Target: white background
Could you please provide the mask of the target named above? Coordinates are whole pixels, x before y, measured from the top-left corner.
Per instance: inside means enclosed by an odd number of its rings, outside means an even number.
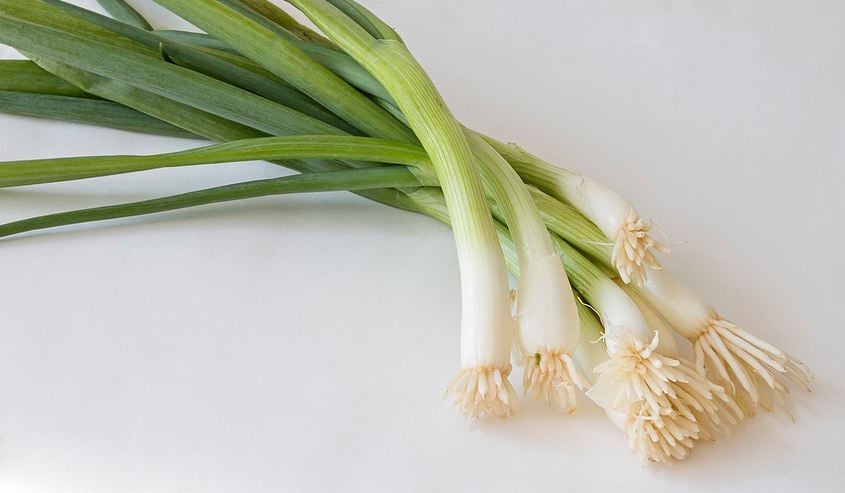
[[[372,0],[365,3],[398,28],[463,122],[504,139],[514,140],[546,158],[583,171],[623,192],[677,244],[666,263],[736,322],[805,360],[817,375],[814,394],[795,393],[795,423],[782,416],[756,416],[716,444],[698,446],[690,459],[677,465],[640,467],[620,434],[595,406],[582,397],[578,416],[568,417],[527,404],[519,419],[469,422],[457,417],[440,393],[458,367],[459,285],[450,231],[429,219],[379,206],[347,194],[272,198],[33,234],[0,242],[0,488],[1,492],[596,491],[843,491],[842,445],[845,440],[842,356],[845,334],[842,317],[845,185],[845,4],[838,1],[526,1]],[[281,173],[274,165],[253,163],[178,170],[0,191],[0,221],[49,212],[133,200]],[[119,153],[150,153],[187,148],[192,142],[0,115],[0,159]],[[133,1],[158,27],[180,25],[149,0]],[[94,0],[75,0],[80,5],[95,8]]]

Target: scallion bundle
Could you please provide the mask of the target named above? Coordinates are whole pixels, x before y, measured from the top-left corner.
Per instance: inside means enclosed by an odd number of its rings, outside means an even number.
[[[99,1],[113,19],[58,0],[0,0],[0,41],[18,49],[29,61],[0,61],[0,111],[170,136],[206,139],[217,143],[165,155],[52,158],[0,163],[0,187],[32,185],[146,171],[152,169],[265,159],[300,173],[292,176],[243,182],[143,201],[56,213],[0,225],[0,238],[70,224],[109,220],[269,195],[346,190],[388,205],[430,216],[452,226],[460,265],[462,296],[460,368],[446,390],[461,414],[472,417],[514,415],[520,398],[510,380],[513,362],[523,367],[522,390],[531,397],[572,414],[581,389],[622,429],[634,453],[643,461],[670,462],[685,458],[701,439],[711,440],[759,409],[785,408],[788,385],[809,386],[810,375],[801,362],[729,322],[661,267],[658,254],[669,250],[652,236],[651,226],[622,195],[581,174],[548,163],[513,144],[506,144],[462,125],[450,111],[436,87],[396,32],[377,16],[351,0],[288,0],[291,6],[310,19],[320,32],[299,24],[287,11],[266,0],[155,0],[205,32],[157,30],[124,0]],[[676,334],[692,342],[691,351],[675,342]],[[508,269],[517,281],[509,293]]]

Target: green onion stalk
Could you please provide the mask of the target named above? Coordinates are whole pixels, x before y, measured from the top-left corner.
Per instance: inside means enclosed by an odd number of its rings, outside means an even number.
[[[243,10],[238,2],[205,2],[201,5],[175,0],[167,0],[160,3],[244,52],[268,69],[366,133],[401,140],[410,140],[415,136],[390,114],[309,58],[291,41],[280,36]],[[440,124],[440,129],[423,142],[430,155],[439,150],[445,151],[435,162],[435,169],[445,168],[445,181],[440,175],[440,183],[452,181],[456,192],[447,193],[446,197],[459,197],[466,181],[470,184],[468,198],[455,207],[466,219],[460,217],[454,221],[465,226],[458,229],[482,228],[469,234],[457,235],[465,251],[483,251],[484,247],[494,253],[470,255],[462,265],[475,260],[479,265],[469,270],[492,277],[486,280],[478,276],[464,276],[468,298],[493,298],[486,290],[495,292],[504,287],[502,299],[506,300],[506,283],[503,268],[491,268],[492,264],[501,263],[497,248],[490,248],[493,228],[484,226],[484,219],[488,214],[484,201],[477,198],[479,186],[472,186],[471,178],[474,168],[468,165],[468,150],[460,129],[449,113],[439,108],[442,102],[427,77],[406,52],[412,70],[397,74],[418,77],[422,88],[427,83],[431,93],[422,98],[416,127],[427,132]],[[163,90],[136,76],[125,76],[95,65],[76,63],[77,68],[186,104],[220,117],[232,119],[260,131],[277,134],[287,132],[310,133],[301,126],[272,127],[254,118],[250,121],[230,114],[225,106],[216,105],[208,100]],[[466,411],[471,407],[481,408],[481,413],[508,414],[511,389],[500,373],[509,371],[509,367],[483,369],[489,373],[489,381],[501,387],[488,395],[482,385],[477,393],[481,398],[461,407]],[[506,318],[499,316],[508,308],[504,302],[489,302],[491,310],[476,309],[476,314],[465,315],[465,326],[503,325]],[[61,63],[71,61],[47,45],[36,42],[28,47]],[[393,100],[406,101],[405,115],[421,100],[414,93],[404,98],[392,96]],[[188,78],[187,74],[159,65],[157,70],[163,76]],[[502,354],[499,342],[480,350]],[[88,54],[103,49],[86,39]],[[112,59],[109,65],[127,67],[127,60]],[[131,62],[140,55],[128,50],[124,55]],[[211,93],[214,89],[207,79],[198,78]],[[235,24],[248,27],[236,32],[231,29]],[[17,33],[25,42],[34,43],[25,34]],[[48,64],[43,59],[39,61],[45,68]],[[485,305],[483,301],[468,306]],[[491,315],[477,315],[490,310]],[[494,362],[492,366],[502,366],[501,362]],[[485,340],[475,346],[485,346]],[[140,51],[140,47],[132,47],[134,51]],[[401,88],[405,83],[393,84]],[[50,71],[57,72],[55,64]]]
[[[208,97],[201,92],[186,100],[184,92],[174,91],[165,86],[156,94],[145,90],[144,82],[130,76],[112,79],[39,56],[33,56],[41,66],[91,93],[123,104],[213,140],[233,140],[268,135],[262,131],[279,134],[303,127],[293,124],[279,125],[283,116],[277,115],[274,127],[267,127],[265,123],[245,121],[245,126],[226,120],[229,111],[227,100],[218,100],[216,91],[227,91],[225,84],[214,88]],[[604,244],[608,241],[599,230],[575,210],[556,201],[551,201],[535,188],[532,192],[550,228],[603,262],[610,265],[610,248]],[[161,42],[149,33],[114,21],[57,0],[44,0],[54,11],[50,12],[45,5],[37,6],[42,16],[48,11],[51,15],[74,14],[61,19],[65,25],[75,22],[81,26],[88,22],[86,35],[96,34],[94,28],[106,28],[136,42],[135,51],[147,54]],[[193,58],[189,65],[202,64],[208,73],[219,73],[229,71],[220,65],[222,60],[214,61],[205,55]],[[195,86],[197,73],[182,72],[168,75],[179,77],[181,86]],[[247,94],[234,92],[243,108],[254,108],[256,101]],[[197,50],[181,47],[175,54],[175,61]],[[155,73],[169,67],[155,66]],[[542,208],[552,208],[551,212]]]
[[[580,334],[580,330],[575,299],[564,269],[539,211],[527,188],[513,169],[498,153],[478,136],[468,132],[467,137],[480,169],[483,181],[501,210],[516,249],[519,273],[515,292],[514,343],[516,359],[523,368],[523,389],[539,401],[558,406],[569,414],[576,410],[575,388],[583,388],[583,383],[572,357]]]
[[[417,182],[413,174],[405,167],[381,167],[365,169],[349,169],[308,173],[277,178],[244,182],[143,201],[50,214],[16,221],[0,225],[0,238],[33,231],[70,225],[152,214],[223,202],[275,195],[322,192],[346,190],[351,191],[410,186]]]
[[[193,134],[183,129],[127,107],[110,101],[76,97],[0,90],[0,112],[17,115],[72,122],[122,130],[174,137],[193,137]]]
[[[327,107],[340,111],[339,115],[366,133],[375,136],[406,139],[409,135],[398,136],[396,122],[354,91],[353,86],[391,105],[392,98],[379,81],[346,54],[327,47],[324,38],[302,33],[309,29],[286,17],[278,24],[270,20],[284,17],[277,6],[262,0],[216,2],[212,0],[202,0],[202,7],[179,0],[162,0],[162,4],[256,60]],[[647,274],[646,267],[661,268],[652,250],[668,252],[667,248],[650,235],[651,224],[642,219],[630,203],[618,194],[588,178],[549,164],[513,145],[506,145],[485,136],[486,140],[504,155],[525,181],[574,206],[600,228],[613,245],[610,252],[611,262],[625,282],[642,283]],[[366,29],[378,34],[375,24],[395,40],[399,37],[372,14],[353,2],[339,1],[335,5]],[[186,49],[150,35],[144,40],[138,32],[125,27],[119,33],[142,42],[157,38],[168,54]],[[197,67],[183,56],[179,62],[191,67]],[[195,47],[187,51],[193,54],[194,63],[199,55]],[[252,91],[254,85],[241,83]],[[47,0],[59,6],[59,0]],[[314,84],[315,76],[320,83]]]
[[[0,188],[58,182],[136,172],[162,168],[257,160],[299,160],[312,159],[380,162],[407,165],[401,169],[413,175],[414,181],[406,186],[438,185],[437,179],[430,170],[430,160],[423,150],[418,146],[380,139],[366,137],[313,135],[309,136],[289,136],[246,139],[164,154],[133,156],[124,155],[112,156],[89,156],[0,162]]]
[[[499,247],[493,222],[471,152],[461,127],[450,113],[434,85],[392,29],[377,23],[375,31],[369,32],[360,26],[345,12],[324,1],[303,1],[294,3],[331,40],[358,62],[381,83],[401,110],[431,160],[445,197],[454,232],[461,274],[462,298],[461,343],[461,370],[448,388],[461,414],[476,417],[484,415],[509,416],[516,409],[517,397],[507,378],[510,374],[511,322],[507,278],[503,255]],[[276,53],[283,53],[287,47],[268,31],[265,44],[248,44],[249,37],[264,33],[257,25],[246,35],[233,27],[230,31],[210,17],[230,15],[230,11],[219,10],[213,5],[198,6],[196,1],[172,0],[156,0],[251,57],[272,61]],[[312,94],[325,105],[339,100],[334,93],[342,93],[352,101],[360,97],[377,108],[403,128],[407,128],[382,108],[350,86],[326,87],[328,94]],[[367,128],[376,116],[363,119],[360,108],[347,120],[374,136]],[[284,65],[270,62],[265,68],[280,70]],[[323,74],[323,81],[333,80],[329,75]],[[311,86],[298,88],[307,94]]]
[[[810,373],[799,360],[741,329],[718,313],[697,295],[665,271],[651,273],[653,277],[637,288],[673,322],[675,328],[694,344],[697,368],[728,388],[749,417],[759,408],[770,410],[782,407],[789,412],[787,397],[789,383],[809,389]],[[44,78],[45,72],[33,70],[31,61],[0,61],[0,111],[9,113],[82,122],[102,126],[171,136],[190,137],[191,133],[111,102],[91,99],[91,95],[55,77]],[[549,229],[560,235],[609,267],[607,249],[603,244],[606,237],[578,212],[535,188],[528,187]],[[90,83],[92,76],[88,74],[87,82],[69,67],[59,71],[55,63],[51,69],[89,90],[111,98],[118,97],[113,93],[104,93],[105,82]],[[204,121],[190,114],[192,109],[187,106],[188,118],[174,122],[183,126]],[[161,111],[162,104],[150,104],[140,109],[152,114]],[[227,135],[233,139],[257,134],[247,130],[243,135]],[[56,181],[55,177],[45,176],[45,182]],[[19,92],[6,89],[25,89],[31,92]],[[85,176],[78,175],[67,179],[77,179]],[[206,121],[212,116],[204,115]]]
[[[652,223],[643,219],[631,203],[620,194],[589,178],[574,172],[552,165],[525,151],[515,144],[506,145],[486,136],[487,141],[501,153],[524,179],[554,197],[573,206],[597,226],[613,243],[611,262],[625,283],[643,284],[650,273],[645,269],[660,270],[661,265],[652,251],[669,253],[669,248],[651,236]]]

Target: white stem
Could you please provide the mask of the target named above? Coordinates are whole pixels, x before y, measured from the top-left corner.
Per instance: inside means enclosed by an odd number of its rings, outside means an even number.
[[[665,355],[673,358],[677,358],[681,356],[674,333],[675,332],[665,319],[634,289],[629,285],[622,283],[620,279],[617,283],[635,303],[642,314],[649,327],[657,331],[659,338],[658,350]]]
[[[527,188],[513,169],[492,147],[474,133],[467,131],[466,136],[479,165],[484,186],[503,214],[518,254],[519,271],[515,302],[516,307],[515,328],[521,365],[525,366],[524,385],[526,393],[541,401],[557,405],[567,412],[574,412],[576,404],[575,387],[582,388],[582,380],[571,357],[575,349],[580,331],[574,295],[559,257],[555,251],[548,231]]]
[[[522,349],[526,353],[542,351],[562,352],[568,354],[573,354],[579,338],[579,326],[576,303],[559,256],[552,254],[535,260],[521,267],[517,290],[516,316]]]
[[[640,341],[647,344],[654,337],[654,329],[650,328],[645,318],[633,300],[620,288],[611,281],[607,280],[594,286],[593,292],[589,296],[589,301],[598,312],[605,329],[605,336],[608,353],[612,356],[627,353],[629,344],[633,341]]]
[[[462,128],[451,113],[434,84],[404,44],[383,25],[384,32],[376,36],[364,29],[341,10],[325,0],[287,0],[316,24],[318,28],[376,78],[389,93],[403,114],[431,160],[445,197],[454,234],[461,274],[462,298],[462,370],[449,387],[461,412],[473,416],[488,414],[508,416],[517,403],[508,397],[513,391],[508,382],[511,328],[508,288],[504,259],[472,154]]]
[[[644,298],[679,332],[687,338],[697,338],[716,315],[716,311],[694,292],[679,281],[665,269],[650,274],[642,285],[636,287],[636,291]]]
[[[462,299],[461,361],[463,368],[482,366],[493,366],[503,369],[510,367],[510,352],[512,344],[510,302],[507,289],[501,289],[507,286],[507,280],[504,270],[486,268],[489,263],[488,256],[501,257],[501,251],[497,246],[495,250],[483,250],[478,248],[460,253],[459,264],[461,275]]]

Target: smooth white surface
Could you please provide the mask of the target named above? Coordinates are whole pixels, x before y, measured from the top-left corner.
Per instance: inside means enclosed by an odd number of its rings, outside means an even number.
[[[529,404],[517,420],[464,422],[439,397],[458,366],[459,297],[457,268],[449,230],[429,219],[379,206],[346,194],[272,198],[36,234],[0,242],[0,488],[1,492],[598,491],[843,491],[843,321],[845,137],[845,4],[838,1],[527,1],[373,0],[364,2],[398,27],[462,121],[583,171],[625,193],[678,244],[666,263],[734,320],[806,361],[818,376],[813,395],[795,394],[795,424],[783,417],[758,416],[713,446],[701,445],[689,460],[671,467],[640,467],[611,423],[582,397],[579,416],[567,418]],[[281,173],[272,165],[253,163],[156,172],[83,182],[0,191],[0,221],[46,212],[126,201]],[[0,159],[115,153],[147,153],[186,148],[191,142],[0,115]],[[177,24],[148,0],[133,1],[160,26]]]

